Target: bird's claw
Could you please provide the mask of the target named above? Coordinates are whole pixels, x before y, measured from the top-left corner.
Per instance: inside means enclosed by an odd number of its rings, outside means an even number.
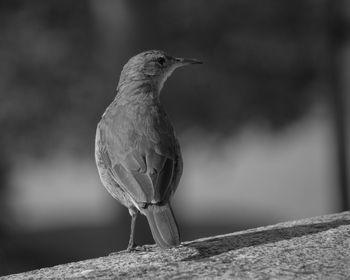
[[[136,243],[132,242],[134,243],[129,243],[127,248],[126,251],[126,252],[130,252],[137,251],[137,248],[139,247],[141,247],[136,244]]]
[[[125,251],[130,253],[131,252],[141,252],[152,251],[153,246],[149,245],[138,245],[134,244],[133,246],[128,246],[128,247]]]

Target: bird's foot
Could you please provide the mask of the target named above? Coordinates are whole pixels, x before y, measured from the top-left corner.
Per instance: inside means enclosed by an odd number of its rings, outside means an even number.
[[[139,247],[137,244],[133,243],[129,243],[128,248],[127,246],[126,252],[132,252],[137,251],[137,247]]]
[[[152,250],[156,247],[154,245],[150,245],[144,244],[146,245],[138,246],[137,249],[139,251],[149,252],[154,251]]]
[[[119,251],[109,253],[108,256],[114,256],[125,253],[129,253],[139,251],[140,246],[135,245],[133,246],[128,246],[127,249]]]
[[[127,247],[126,252],[142,252],[153,251],[151,250],[155,247],[151,245],[139,245],[135,244],[132,246],[128,246],[128,249]]]
[[[108,257],[109,256],[114,256],[125,253],[138,252],[150,252],[154,250],[155,248],[155,246],[153,245],[146,245],[148,244],[142,245],[138,245],[134,243],[135,244],[129,244],[126,250],[125,250],[114,252],[109,253]]]
[[[140,250],[138,249],[142,247],[143,246],[138,246],[138,245],[134,243],[132,244],[129,243],[128,247],[127,248],[127,249],[119,251],[109,253],[109,256],[115,256],[120,254],[134,252]]]

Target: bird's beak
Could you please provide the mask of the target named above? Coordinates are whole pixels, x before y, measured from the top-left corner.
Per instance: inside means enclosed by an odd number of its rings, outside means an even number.
[[[196,59],[180,58],[175,58],[175,63],[178,67],[192,64],[201,64],[204,63]]]

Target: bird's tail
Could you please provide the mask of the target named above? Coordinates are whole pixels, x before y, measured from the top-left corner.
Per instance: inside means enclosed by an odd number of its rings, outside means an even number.
[[[153,237],[155,241],[160,247],[165,248],[169,248],[180,244],[180,239],[178,227],[171,207],[169,203],[162,205],[150,205],[145,209],[144,209]]]

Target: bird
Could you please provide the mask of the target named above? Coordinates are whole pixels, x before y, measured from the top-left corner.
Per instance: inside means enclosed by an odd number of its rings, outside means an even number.
[[[121,72],[114,99],[104,112],[97,126],[95,142],[95,158],[98,171],[102,184],[113,197],[128,209],[131,218],[130,235],[127,249],[128,253],[137,247],[134,240],[136,219],[139,213],[146,216],[153,237],[157,245],[162,248],[170,248],[180,244],[180,237],[179,230],[170,201],[176,190],[183,172],[183,162],[179,142],[176,136],[175,131],[160,101],[160,94],[165,82],[175,69],[186,65],[201,64],[200,60],[173,57],[160,50],[150,50],[135,55],[125,64]]]

